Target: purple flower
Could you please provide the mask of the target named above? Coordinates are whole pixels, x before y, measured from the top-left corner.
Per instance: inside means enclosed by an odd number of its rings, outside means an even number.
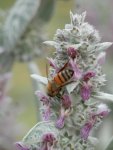
[[[80,94],[83,100],[84,101],[88,100],[90,98],[91,94],[91,85],[85,82],[84,82],[81,88]]]
[[[50,119],[51,111],[50,106],[46,107],[46,108],[43,113],[43,117],[44,121],[48,121]]]
[[[56,127],[60,129],[62,129],[64,126],[66,114],[65,115],[65,111],[62,107],[61,109],[61,113],[59,117],[56,122]]]
[[[65,119],[65,115],[61,115],[56,122],[56,127],[60,129],[62,129],[64,126]]]
[[[80,79],[82,75],[82,73],[80,69],[79,69],[77,64],[76,63],[73,59],[70,59],[70,60],[69,64],[74,72],[74,79]]]
[[[51,67],[53,67],[56,71],[57,73],[59,70],[59,69],[55,63],[54,59],[50,58],[47,58],[49,63]]]
[[[78,56],[77,49],[76,49],[73,47],[69,47],[67,50],[69,56],[73,59],[77,57]]]
[[[66,109],[70,108],[72,103],[70,96],[68,94],[64,94],[62,97],[62,106]]]
[[[89,71],[83,76],[83,80],[86,82],[90,80],[90,78],[95,77],[95,72],[91,71]]]
[[[51,133],[45,133],[47,134],[43,135],[42,140],[42,146],[40,150],[51,150],[52,145],[53,146],[56,139],[54,135]]]
[[[88,140],[87,139],[89,135],[91,130],[95,124],[97,120],[98,117],[105,117],[107,114],[108,116],[108,114],[110,111],[106,104],[101,104],[97,106],[99,107],[98,108],[96,112],[90,113],[90,117],[88,122],[83,126],[83,129],[82,127],[80,134],[82,139],[83,138],[84,140]]]
[[[59,117],[56,122],[56,127],[60,129],[62,129],[64,127],[66,116],[67,118],[70,114],[71,110],[70,108],[65,110],[65,109],[61,107],[61,113]]]
[[[39,98],[41,102],[42,100],[43,104],[43,105],[47,105],[48,107],[49,101],[49,97],[41,92],[42,91],[36,91],[35,93]]]
[[[15,145],[18,150],[31,150],[25,146],[24,147],[22,142],[16,142]]]
[[[47,134],[43,135],[42,140],[44,143],[51,143],[49,144],[53,145],[53,143],[55,140],[55,136],[51,133],[45,133]]]
[[[107,105],[102,103],[103,104],[98,105],[98,108],[96,114],[98,116],[105,117],[109,114],[110,110]]]
[[[85,124],[81,130],[80,133],[82,139],[87,140],[88,137],[93,126],[92,122],[89,122]]]

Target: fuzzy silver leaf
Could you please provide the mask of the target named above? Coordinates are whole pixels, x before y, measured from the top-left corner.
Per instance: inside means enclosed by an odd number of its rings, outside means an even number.
[[[32,74],[31,77],[40,83],[45,84],[43,85],[47,85],[48,81],[47,78],[36,74]]]
[[[103,42],[105,43],[100,43],[95,45],[95,46],[96,51],[100,51],[98,52],[103,51],[109,48],[112,44],[111,42]]]
[[[93,145],[94,145],[98,144],[99,140],[97,138],[89,136],[88,139]]]
[[[59,133],[57,129],[55,127],[53,122],[40,122],[38,123],[32,128],[30,130],[25,136],[22,141],[22,144],[30,149],[33,148],[31,149],[39,147],[38,144],[40,144],[42,141],[42,136],[47,133],[52,133],[56,138],[57,139]]]
[[[57,42],[53,41],[46,41],[42,43],[44,44],[51,47],[59,48],[59,44]]]
[[[99,100],[108,101],[113,102],[113,95],[111,94],[106,93],[102,92],[98,92],[94,95],[93,96],[93,97]]]

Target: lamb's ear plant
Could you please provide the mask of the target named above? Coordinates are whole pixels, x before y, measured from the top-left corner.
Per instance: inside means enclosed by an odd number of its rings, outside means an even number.
[[[100,37],[98,31],[92,26],[89,23],[85,22],[86,12],[83,12],[81,15],[70,12],[71,24],[66,24],[64,29],[58,29],[54,37],[53,41],[48,41],[44,42],[45,45],[54,47],[55,51],[52,58],[47,58],[50,66],[49,71],[48,78],[39,75],[33,74],[30,76],[35,79],[38,83],[40,82],[46,86],[46,89],[48,84],[50,85],[54,82],[54,87],[47,89],[54,94],[56,88],[57,93],[53,96],[54,95],[48,96],[47,92],[41,91],[36,91],[35,93],[42,103],[42,107],[40,108],[40,112],[42,115],[42,121],[35,125],[26,135],[21,142],[17,142],[16,145],[20,150],[35,150],[33,149],[42,150],[94,150],[97,143],[99,142],[97,138],[93,137],[92,133],[91,133],[93,129],[97,129],[99,125],[103,122],[104,118],[107,117],[110,112],[110,110],[106,104],[109,100],[113,102],[113,95],[105,93],[101,91],[101,87],[105,85],[105,74],[103,74],[101,66],[104,62],[106,53],[105,50],[113,44],[109,42],[100,43]],[[68,82],[66,84],[59,86],[58,81],[55,81],[56,76],[59,78],[59,82],[63,83]],[[72,72],[72,76],[70,77],[69,71],[70,69]],[[61,71],[62,67],[64,69]]]

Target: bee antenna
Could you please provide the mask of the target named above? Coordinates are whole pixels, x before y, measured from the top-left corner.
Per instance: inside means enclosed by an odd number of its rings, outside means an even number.
[[[46,63],[46,74],[48,82],[49,82],[48,77],[48,65]]]

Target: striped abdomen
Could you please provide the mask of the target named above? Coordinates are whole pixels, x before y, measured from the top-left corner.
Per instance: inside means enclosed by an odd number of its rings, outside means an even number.
[[[54,81],[57,85],[61,86],[67,82],[71,79],[74,73],[74,71],[70,69],[66,69],[60,72],[55,76],[53,80],[54,80]]]

